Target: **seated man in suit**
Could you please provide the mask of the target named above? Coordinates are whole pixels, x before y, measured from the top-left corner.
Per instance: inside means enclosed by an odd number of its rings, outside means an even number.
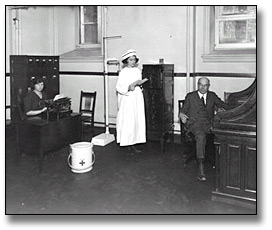
[[[186,126],[189,132],[191,132],[194,134],[196,142],[196,152],[198,164],[198,180],[202,181],[206,181],[206,177],[204,171],[205,150],[206,140],[206,134],[209,133],[212,126],[215,110],[216,106],[218,108],[229,109],[229,106],[222,101],[215,93],[209,90],[210,82],[208,78],[200,78],[198,81],[198,90],[191,92],[187,94],[182,108],[180,112],[179,117]]]

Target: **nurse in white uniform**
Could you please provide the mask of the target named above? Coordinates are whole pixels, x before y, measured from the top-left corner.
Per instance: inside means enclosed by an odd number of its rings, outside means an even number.
[[[130,153],[137,153],[141,151],[134,146],[137,144],[146,142],[146,128],[145,115],[144,100],[142,90],[137,82],[142,79],[141,71],[137,68],[137,64],[139,60],[135,50],[129,50],[124,54],[122,56],[122,63],[124,64],[124,68],[120,71],[116,87],[118,98],[117,126],[117,142],[122,146],[127,146]]]

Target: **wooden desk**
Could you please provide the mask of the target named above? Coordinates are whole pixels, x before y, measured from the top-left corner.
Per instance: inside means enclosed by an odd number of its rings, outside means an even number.
[[[212,193],[212,200],[228,203],[238,204],[256,209],[257,193],[257,146],[256,142],[257,124],[257,105],[256,78],[253,83],[247,88],[241,91],[230,94],[228,98],[228,102],[232,109],[225,111],[218,112],[214,118],[214,121],[212,130],[215,135],[216,165],[216,182],[214,191]]]
[[[233,131],[214,129],[215,137],[216,161],[216,182],[214,190],[212,193],[212,200],[249,207],[256,208],[257,190],[257,164],[256,135],[256,131]]]
[[[72,113],[70,117],[63,118],[56,121],[48,121],[41,119],[30,119],[25,121],[20,124],[18,130],[19,134],[18,147],[18,156],[20,157],[22,151],[26,153],[30,153],[38,155],[39,170],[42,171],[43,165],[44,154],[47,152],[57,150],[72,143],[77,142],[81,140],[81,123],[80,114],[76,113]]]

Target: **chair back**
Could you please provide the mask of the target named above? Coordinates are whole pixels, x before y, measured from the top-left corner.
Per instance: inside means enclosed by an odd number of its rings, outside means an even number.
[[[185,132],[184,128],[185,126],[182,122],[180,118],[179,119],[180,126],[181,136],[183,136]],[[178,114],[180,114],[180,112],[185,100],[178,100]]]
[[[183,105],[185,100],[178,100],[178,111],[180,114],[180,111]]]
[[[17,105],[13,106],[14,110],[18,115],[18,117],[16,121],[21,121],[25,120],[25,116],[23,103],[19,103],[19,105]]]
[[[23,104],[24,103],[20,102],[16,105],[12,105],[5,108],[8,109],[10,109],[11,114],[11,118],[12,122],[19,122],[24,120],[25,119],[24,108]]]
[[[80,112],[82,116],[87,117],[89,116],[90,118],[90,122],[92,122],[93,124],[94,118],[95,109],[96,97],[96,91],[94,92],[85,92],[81,91],[80,100],[80,105],[79,112]]]
[[[12,122],[19,122],[24,120],[25,119],[24,108],[24,98],[27,94],[28,93],[27,88],[26,88],[22,87],[24,88],[19,88],[17,93],[13,95],[10,95],[13,97],[11,98],[10,113]],[[15,90],[16,92],[16,89]]]
[[[187,127],[186,125],[182,123],[181,119],[179,117],[180,129],[181,135],[181,139],[187,141],[193,141],[194,139],[194,137],[192,133],[188,131]],[[178,110],[180,114],[180,111],[183,105],[185,100],[178,100]]]
[[[12,105],[6,106],[6,126],[7,126],[15,124],[19,124],[20,122],[24,121],[25,117],[23,111],[23,107],[20,103],[20,105]],[[7,115],[8,113],[10,118],[7,118]],[[11,114],[12,112],[12,116],[11,118]]]

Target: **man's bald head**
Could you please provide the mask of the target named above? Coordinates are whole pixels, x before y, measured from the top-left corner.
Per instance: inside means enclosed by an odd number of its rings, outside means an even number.
[[[205,94],[208,90],[210,85],[210,80],[207,78],[199,78],[198,83],[198,90],[201,94]]]

